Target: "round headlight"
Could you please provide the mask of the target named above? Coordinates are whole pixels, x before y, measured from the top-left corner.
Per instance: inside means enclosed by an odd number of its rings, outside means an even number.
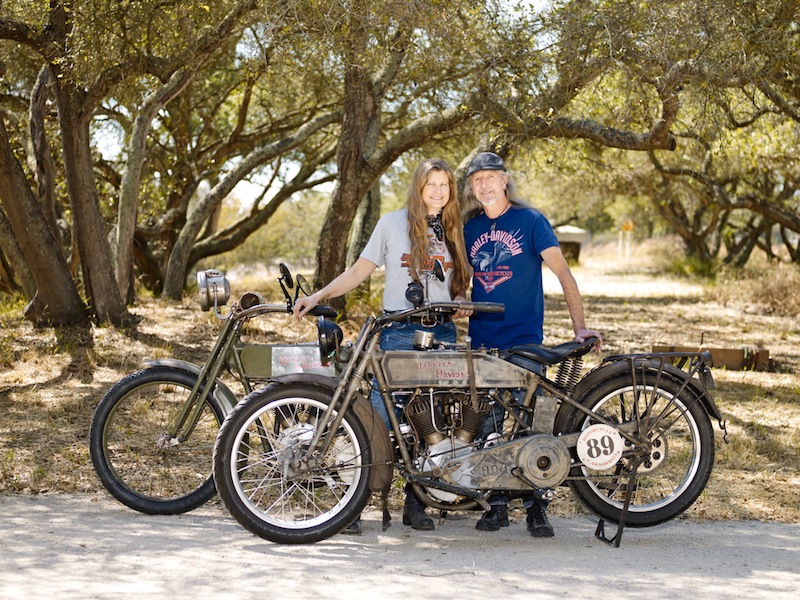
[[[317,321],[318,336],[321,356],[326,359],[334,356],[339,346],[343,339],[343,333],[340,327],[332,321],[327,320],[323,317],[319,317]]]
[[[239,303],[240,307],[245,310],[264,303],[263,297],[259,293],[255,292],[245,292],[241,297]]]
[[[198,291],[200,306],[203,311],[208,311],[215,303],[215,297],[217,306],[224,306],[227,302],[230,296],[230,286],[228,281],[223,272],[215,270],[207,270],[197,272]]]
[[[425,297],[425,292],[421,284],[417,281],[413,281],[408,284],[405,294],[406,299],[415,307],[420,307],[424,303]]]

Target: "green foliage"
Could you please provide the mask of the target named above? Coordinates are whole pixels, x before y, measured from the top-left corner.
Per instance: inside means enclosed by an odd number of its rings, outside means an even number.
[[[713,278],[719,266],[714,262],[710,262],[693,255],[688,254],[684,254],[674,258],[667,271],[669,273],[676,276],[682,277],[706,279]]]
[[[342,108],[346,69],[356,64],[380,91],[378,95],[380,127],[371,143],[380,149],[415,120],[459,106],[471,113],[469,122],[409,144],[381,179],[384,212],[402,206],[411,169],[423,158],[439,156],[455,167],[479,144],[510,150],[510,164],[521,176],[523,195],[554,221],[614,234],[628,218],[634,221],[633,239],[643,240],[666,233],[681,235],[688,256],[672,265],[675,272],[708,275],[733,251],[733,245],[765,223],[777,223],[792,235],[800,231],[798,195],[792,191],[800,177],[796,82],[797,15],[775,0],[751,4],[733,0],[686,2],[557,1],[540,13],[527,2],[468,2],[461,0],[320,2],[316,0],[263,0],[239,21],[234,33],[211,52],[171,62],[221,21],[238,2],[87,1],[70,4],[73,29],[58,65],[60,75],[102,95],[92,124],[97,150],[96,187],[109,232],[115,228],[117,202],[132,126],[145,101],[180,65],[198,68],[193,81],[153,119],[139,191],[138,241],[151,258],[147,281],[157,282],[195,202],[231,173],[250,151],[278,141],[326,111]],[[31,91],[43,59],[35,48],[0,37],[0,60],[7,71],[0,83],[0,100],[21,163],[37,186],[27,115]],[[280,257],[301,262],[314,255],[315,233],[325,208],[306,211],[306,196],[287,203],[235,257]],[[271,183],[270,195],[290,185],[300,165],[309,166],[311,180],[334,172],[341,124],[335,122],[298,147],[253,167],[251,180]],[[642,152],[608,147],[628,134],[643,138],[665,117],[665,82],[678,76],[678,116],[669,129],[679,143],[675,151]],[[51,98],[45,123],[54,161],[56,200],[64,228],[65,254],[69,254],[71,214],[62,169],[55,107]],[[39,0],[3,3],[3,18],[24,22],[35,35],[43,32],[53,4]],[[587,139],[546,128],[559,118],[605,128],[605,137]],[[117,152],[101,151],[100,142],[113,129]],[[200,242],[220,230],[211,218]],[[306,231],[292,241],[287,231]]]
[[[253,265],[251,264],[276,265],[280,262],[285,262],[306,267],[310,266],[315,255],[321,227],[329,202],[329,195],[315,192],[305,192],[281,205],[267,224],[250,237],[239,247],[214,259],[214,264],[229,268],[236,264]],[[224,218],[233,221],[237,209],[233,206],[228,206],[230,213]]]

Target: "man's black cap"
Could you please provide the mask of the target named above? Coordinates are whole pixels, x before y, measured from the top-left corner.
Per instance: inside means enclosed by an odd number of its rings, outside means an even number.
[[[476,155],[469,164],[466,170],[465,176],[468,177],[474,173],[481,170],[496,170],[507,171],[502,158],[495,153],[487,152],[483,152]]]

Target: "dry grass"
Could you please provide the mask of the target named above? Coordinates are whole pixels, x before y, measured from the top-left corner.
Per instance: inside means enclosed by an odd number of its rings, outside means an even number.
[[[713,370],[718,387],[714,395],[728,423],[728,444],[717,432],[717,460],[710,484],[687,517],[712,519],[749,519],[800,522],[800,353],[800,332],[796,316],[786,316],[760,302],[753,302],[741,283],[737,298],[698,284],[660,277],[632,261],[616,260],[613,252],[603,260],[602,252],[573,270],[584,294],[588,325],[604,334],[607,353],[649,351],[653,344],[704,344],[717,347],[761,346],[768,349],[776,367],[773,372]],[[78,333],[35,330],[19,318],[21,306],[7,303],[0,316],[0,493],[104,493],[93,471],[88,453],[88,429],[94,407],[108,388],[124,375],[140,367],[146,358],[171,357],[202,363],[218,329],[216,319],[198,308],[193,296],[180,303],[146,299],[133,309],[143,319],[134,332],[105,327],[93,329],[88,340]],[[310,341],[316,335],[311,321],[299,324],[284,316],[275,316],[258,330],[260,340]],[[554,344],[569,338],[569,318],[557,286],[548,278],[546,341]],[[578,510],[566,492],[552,505],[556,514],[568,514]],[[246,283],[250,289],[260,289],[274,302],[281,297],[276,288],[252,278]],[[359,310],[350,310],[355,321],[344,329],[350,338],[359,321]],[[244,282],[233,280],[234,294],[245,291]],[[755,283],[759,293],[770,276]]]

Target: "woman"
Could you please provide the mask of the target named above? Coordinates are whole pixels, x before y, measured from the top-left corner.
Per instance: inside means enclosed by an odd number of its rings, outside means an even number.
[[[356,288],[379,266],[385,266],[384,311],[392,312],[412,307],[405,295],[409,283],[417,281],[425,285],[430,302],[463,300],[471,277],[464,244],[463,222],[457,198],[457,187],[452,169],[441,159],[427,159],[416,168],[409,187],[406,207],[381,217],[359,259],[351,267],[320,290],[306,298],[297,299],[293,314],[299,319],[315,306],[325,300],[343,295]],[[456,326],[447,318],[430,327],[414,321],[393,324],[381,332],[381,349],[386,350],[412,350],[416,330],[432,332],[438,341],[456,343]],[[425,507],[414,494],[411,486],[407,484],[403,523],[415,529],[434,530],[433,520],[425,514]],[[389,421],[383,401],[374,388],[370,401],[389,427]],[[433,266],[438,258],[444,267],[445,280],[440,282],[433,272]],[[358,518],[346,531],[353,533],[361,532]],[[460,310],[454,317],[468,316]]]

